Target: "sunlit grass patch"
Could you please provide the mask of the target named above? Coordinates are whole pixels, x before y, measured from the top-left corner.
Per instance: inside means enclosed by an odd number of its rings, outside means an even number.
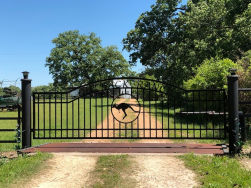
[[[130,169],[132,165],[128,155],[108,155],[106,156],[100,156],[98,159],[95,169],[92,173],[92,178],[93,182],[92,187],[97,188],[102,188],[123,187],[127,187],[127,188],[131,187],[135,187],[135,181],[130,177],[131,173]]]
[[[237,187],[250,187],[251,185],[251,171],[246,170],[242,167],[241,166],[236,158],[231,158],[226,156],[220,157],[222,156],[200,156],[192,154],[186,154],[188,155],[179,156],[185,163],[186,166],[191,169],[195,171],[195,172],[198,176],[198,179],[201,183],[202,187],[224,187],[228,188]]]
[[[7,185],[16,183],[19,181],[25,180],[40,170],[43,165],[43,163],[53,155],[46,153],[37,153],[36,155],[30,156],[19,157],[14,159],[6,159],[4,158],[0,159],[0,187],[3,187]]]

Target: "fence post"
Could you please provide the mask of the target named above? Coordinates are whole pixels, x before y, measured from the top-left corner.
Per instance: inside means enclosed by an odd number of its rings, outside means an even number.
[[[239,127],[239,110],[238,105],[239,107],[238,92],[238,75],[236,75],[236,69],[230,69],[231,75],[228,76],[228,102],[229,122],[229,153],[233,155],[239,152],[240,152]]]
[[[31,146],[31,79],[28,79],[28,76],[29,72],[25,71],[21,73],[23,73],[23,79],[21,79],[22,85],[22,148],[32,147]]]

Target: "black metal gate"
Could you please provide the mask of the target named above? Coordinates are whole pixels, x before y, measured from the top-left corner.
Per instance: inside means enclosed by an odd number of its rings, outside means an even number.
[[[32,130],[34,139],[77,139],[81,138],[86,139],[92,138],[99,139],[109,138],[110,139],[136,139],[145,138],[158,139],[162,138],[175,139],[225,139],[227,134],[226,103],[226,93],[224,89],[212,90],[187,90],[159,81],[141,78],[123,77],[98,81],[84,85],[66,92],[34,92],[33,95]]]

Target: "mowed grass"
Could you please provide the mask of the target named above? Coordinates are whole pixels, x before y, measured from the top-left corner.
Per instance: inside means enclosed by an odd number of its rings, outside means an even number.
[[[96,164],[95,170],[91,173],[92,175],[91,179],[92,183],[91,187],[96,188],[104,188],[123,187],[127,188],[134,187],[135,187],[136,183],[135,180],[132,179],[131,175],[131,171],[132,163],[130,160],[128,155],[108,155],[106,156],[100,156]]]
[[[147,113],[151,114],[151,118],[156,119],[162,126],[164,130],[163,135],[164,138],[175,138],[175,142],[191,142],[212,143],[221,143],[227,141],[223,139],[204,139],[207,138],[224,138],[224,131],[220,129],[224,129],[224,115],[217,115],[211,116],[205,115],[200,117],[192,114],[186,115],[181,115],[180,112],[182,111],[180,108],[169,105],[164,102],[160,101],[144,101],[140,100],[141,106],[141,113]],[[152,129],[154,130],[156,126],[156,123],[152,123]],[[189,140],[183,139],[185,138],[189,138]],[[172,128],[174,130],[168,130]],[[198,130],[192,130],[196,128]],[[215,130],[209,130],[213,128]],[[194,141],[193,138],[197,138]],[[201,137],[202,139],[197,140]],[[143,108],[144,105],[144,110]]]
[[[60,104],[58,100],[55,105],[55,101],[50,104],[48,103],[43,103],[43,99],[40,99],[41,104],[35,104],[35,129],[36,127],[35,136],[40,138],[38,139],[32,139],[32,146],[39,145],[46,143],[57,142],[70,142],[79,141],[78,137],[82,137],[90,135],[90,130],[85,129],[96,129],[101,122],[105,120],[107,116],[110,112],[110,108],[112,100],[111,98],[98,98],[96,99],[78,99],[71,102],[67,104]],[[4,121],[0,121],[0,128],[6,128],[11,129],[16,128],[17,122],[12,120]],[[1,140],[15,139],[16,132],[5,132],[0,134],[1,136]],[[0,144],[0,151],[7,151],[15,149],[17,144]],[[0,113],[0,117],[17,117],[17,112],[11,112],[5,111]],[[33,112],[32,117],[31,126],[33,126]],[[47,98],[44,102],[48,102]],[[56,139],[48,139],[50,138],[58,138]],[[62,129],[70,129],[68,130],[61,130]],[[74,131],[71,129],[75,129]]]
[[[185,163],[186,166],[194,171],[198,176],[198,180],[201,184],[201,187],[208,188],[213,188],[211,187],[220,188],[224,188],[241,187],[246,188],[251,187],[251,171],[246,170],[241,166],[236,158],[232,158],[225,156],[221,157],[215,156],[202,156],[191,154],[186,154],[188,155],[179,156]]]
[[[112,100],[111,98],[99,98],[93,99],[77,99],[69,103],[63,103],[65,104],[57,103],[53,103],[49,104],[47,103],[43,104],[43,99],[41,100],[42,104],[38,105],[37,103],[35,106],[35,114],[36,120],[35,125],[36,129],[51,129],[46,131],[44,130],[36,131],[35,136],[41,138],[41,139],[37,139],[33,139],[33,145],[39,145],[44,143],[59,142],[70,142],[79,141],[81,140],[76,138],[81,137],[88,137],[91,130],[85,130],[88,129],[94,129],[98,128],[99,124],[106,119],[110,112],[110,108]],[[43,139],[43,137],[52,138],[59,138],[57,139]],[[58,139],[61,138],[68,138],[70,139]],[[58,129],[56,131],[52,129]],[[74,128],[76,130],[70,130]],[[60,131],[64,128],[65,130]]]
[[[0,120],[0,129],[16,129],[18,124],[17,121],[18,120]],[[15,131],[13,132],[0,132],[0,140],[14,140],[18,139],[16,137],[17,132]],[[5,151],[14,150],[16,147],[17,146],[21,144],[11,143],[1,143],[0,146],[0,151]],[[5,111],[0,111],[0,117],[17,117],[18,115],[19,114],[15,111],[13,112]]]
[[[19,187],[18,185],[14,186],[13,185],[14,184],[27,180],[27,178],[33,175],[40,170],[43,166],[45,161],[50,158],[52,157],[52,155],[47,153],[37,153],[36,155],[30,156],[19,157],[14,159],[6,159],[4,158],[0,159],[0,187],[7,187],[10,185],[12,185],[12,187]]]
[[[44,138],[53,137],[60,138],[71,137],[76,138],[81,136],[83,137],[88,135],[90,131],[89,129],[96,129],[100,123],[100,122],[105,120],[108,112],[109,115],[110,109],[111,100],[104,98],[98,98],[94,99],[77,99],[72,101],[68,103],[60,103],[60,101],[49,103],[44,103],[43,105],[43,100],[41,100],[41,103],[35,105],[35,127],[38,131],[34,132],[36,137]]]

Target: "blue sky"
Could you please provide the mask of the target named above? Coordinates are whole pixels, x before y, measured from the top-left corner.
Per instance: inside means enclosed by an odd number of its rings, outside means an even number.
[[[0,2],[0,61],[0,81],[5,80],[15,80],[22,77],[21,72],[25,70],[29,71],[33,86],[44,85],[53,82],[48,69],[45,65],[45,58],[50,55],[50,50],[54,47],[50,41],[60,33],[69,30],[78,30],[83,34],[94,32],[101,38],[103,46],[116,45],[128,61],[128,53],[122,50],[122,40],[126,35],[129,30],[134,28],[134,24],[141,13],[150,10],[150,6],[155,3],[155,0],[21,0],[10,0],[6,1],[2,0]],[[134,70],[143,70],[142,66],[138,65]]]

